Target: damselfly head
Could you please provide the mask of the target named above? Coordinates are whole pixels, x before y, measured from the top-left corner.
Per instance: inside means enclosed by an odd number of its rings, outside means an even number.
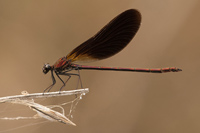
[[[46,65],[45,63],[42,69],[44,74],[48,73],[49,71],[50,69],[51,71],[51,66],[47,63]]]

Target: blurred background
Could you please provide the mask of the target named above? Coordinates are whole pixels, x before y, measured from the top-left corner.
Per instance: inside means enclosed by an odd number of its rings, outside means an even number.
[[[82,1],[62,0],[57,1],[53,0],[20,0],[16,1],[10,0],[1,0],[0,3],[0,74],[0,96],[16,95],[25,89],[30,93],[41,92],[52,83],[50,74],[44,75],[42,69],[44,63],[54,64],[57,59],[66,55],[77,46],[92,36],[113,18],[122,12],[131,8],[138,9],[142,15],[142,24],[136,36],[126,48],[116,55],[108,59],[86,64],[91,65],[126,67],[156,68],[169,67],[178,67],[184,70],[178,73],[153,74],[145,73],[94,71],[84,70],[80,72],[84,88],[90,88],[90,92],[79,102],[74,113],[73,122],[78,125],[75,127],[58,123],[48,123],[40,125],[27,127],[13,131],[11,132],[27,132],[31,133],[40,132],[45,133],[49,132],[94,133],[165,133],[186,133],[190,132],[195,133],[200,133],[200,90],[199,86],[200,78],[200,74],[199,70],[200,66],[199,59],[200,55],[199,48],[200,39],[199,35],[200,27],[199,25],[200,21],[200,1],[196,0],[185,1],[179,0],[153,0],[149,1],[145,0],[100,0],[92,1],[86,0]],[[65,88],[65,90],[75,89],[77,80],[75,76]],[[51,91],[57,91],[62,84],[58,79],[57,84]]]

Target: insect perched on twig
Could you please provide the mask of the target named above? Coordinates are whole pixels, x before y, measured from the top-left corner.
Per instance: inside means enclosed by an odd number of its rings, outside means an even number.
[[[75,64],[81,61],[94,61],[108,58],[116,54],[122,50],[132,39],[135,35],[139,28],[141,23],[141,16],[140,12],[134,9],[130,9],[123,12],[117,16],[106,25],[96,34],[92,37],[86,41],[84,42],[73,50],[66,56],[62,57],[53,65],[45,64],[43,67],[43,73],[45,74],[51,71],[51,73],[53,84],[48,87],[43,91],[50,91],[53,86],[56,82],[55,78],[53,73],[55,72],[56,76],[63,82],[63,86],[60,88],[60,92],[66,83],[71,77],[73,75],[78,76],[80,82],[80,74],[70,73],[68,73],[72,70],[78,70],[78,72],[83,69],[92,70],[105,70],[120,71],[143,72],[157,73],[170,72],[175,72],[182,71],[181,69],[174,67],[154,69],[132,68],[109,67],[89,66]],[[60,77],[60,75],[64,75],[68,76],[68,79],[64,82]],[[81,86],[82,88],[82,84],[81,82]]]

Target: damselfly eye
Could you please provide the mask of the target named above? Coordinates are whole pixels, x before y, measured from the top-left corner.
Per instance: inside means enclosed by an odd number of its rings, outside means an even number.
[[[44,64],[43,68],[42,69],[44,74],[48,73],[49,71],[50,69],[51,71],[51,66],[48,64]]]

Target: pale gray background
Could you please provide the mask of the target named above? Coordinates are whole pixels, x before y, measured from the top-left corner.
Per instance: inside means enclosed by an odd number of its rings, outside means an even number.
[[[23,128],[14,132],[45,133],[55,132],[60,133],[130,133],[200,133],[200,90],[199,86],[200,80],[200,65],[199,60],[200,54],[199,50],[200,46],[199,26],[200,22],[200,1],[196,0],[122,0],[98,0],[94,1],[86,0],[61,0],[57,1],[51,0],[0,0],[0,63],[0,88],[1,92],[0,96],[15,95],[26,89],[29,93],[42,92],[51,82],[50,74],[44,75],[41,69],[45,62],[52,64],[59,58],[66,55],[74,48],[87,39],[92,36],[113,18],[120,13],[128,9],[133,8],[138,9],[142,15],[142,24],[136,36],[126,48],[118,54],[108,59],[101,61],[87,64],[90,65],[155,68],[174,66],[182,68],[183,72],[177,73],[153,74],[123,72],[81,71],[83,85],[90,88],[90,93],[86,95],[76,108],[73,121],[77,124],[77,128],[59,123],[48,123],[40,125]],[[65,89],[74,89],[76,79],[73,79],[72,85],[69,84]],[[57,90],[61,85],[60,81],[53,90]]]

